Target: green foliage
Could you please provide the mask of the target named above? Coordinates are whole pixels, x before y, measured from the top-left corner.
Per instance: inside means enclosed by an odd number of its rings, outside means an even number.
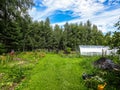
[[[118,71],[107,71],[107,74],[102,77],[107,81],[107,84],[112,87],[116,88],[116,90],[118,90],[120,87],[120,85],[119,87],[120,83],[120,81],[119,83],[120,79],[119,75],[120,77],[120,72]],[[109,89],[108,88],[108,90],[109,90]]]
[[[111,39],[112,39],[111,32],[107,32],[104,37],[105,41],[104,39],[104,44],[105,46],[110,45]]]
[[[10,56],[11,55],[1,55],[0,58],[0,89],[3,90],[15,89],[16,86],[23,81],[29,78],[30,74],[30,72],[39,60],[43,58],[44,56],[45,58],[45,54],[44,52],[40,52],[34,51],[36,52],[26,52],[20,53],[16,56],[12,57],[12,60]],[[30,56],[32,57],[29,57]]]
[[[9,0],[11,1],[5,0],[1,0],[0,7],[1,14],[0,15],[0,28],[1,28],[0,32],[0,36],[1,40],[0,41],[0,45],[2,42],[2,46],[3,44],[8,52],[9,51],[12,49],[16,50],[21,49],[21,46],[19,46],[22,41],[23,37],[22,38],[23,32],[21,32],[27,28],[24,28],[29,26],[24,23],[27,23],[29,18],[27,11],[28,9],[32,7],[33,3],[33,1],[31,0]]]
[[[6,52],[5,45],[1,43],[0,44],[0,54],[4,54],[2,53]]]
[[[61,55],[47,53],[47,54],[44,52],[35,51],[33,52],[24,52],[20,53],[9,62],[5,63],[4,65],[0,65],[0,89],[11,89],[24,90],[28,89],[31,90],[34,88],[35,89],[41,90],[54,89],[52,88],[59,90],[63,89],[65,90],[82,89],[87,90],[87,89],[84,85],[84,83],[82,79],[81,78],[82,73],[84,72],[88,72],[88,69],[84,69],[83,65],[78,64],[85,60],[90,61],[86,63],[86,67],[90,66],[91,65],[91,61],[87,56],[86,58],[84,57],[79,58],[74,55],[74,53],[73,51],[70,55],[63,57],[59,56]],[[90,71],[92,68],[93,67],[89,67]],[[92,61],[94,60],[93,58]],[[28,87],[29,86],[31,87]]]
[[[119,43],[120,39],[120,32],[114,32],[114,35],[112,36],[111,45],[110,44],[111,48],[115,48],[118,49],[118,54],[120,54],[120,41]]]
[[[62,89],[67,90],[77,90],[81,89],[86,90],[93,90],[97,89],[98,84],[103,84],[106,82],[107,84],[105,88],[105,90],[109,90],[111,87],[111,90],[120,89],[119,84],[120,77],[119,79],[120,74],[119,71],[112,71],[100,70],[93,67],[93,61],[97,60],[100,57],[84,57],[82,56],[78,58],[75,52],[71,51],[71,53],[67,55],[63,53],[65,52],[64,51],[60,51],[59,54],[60,55],[46,52],[48,53],[43,52],[45,50],[36,50],[38,51],[30,52],[24,52],[20,53],[9,62],[0,65],[0,89],[4,89],[2,90],[13,88],[17,90],[34,90],[32,89],[41,90],[53,89],[60,90]],[[97,76],[91,78],[84,81],[82,78],[82,75],[83,73],[94,74]],[[43,51],[42,52],[38,52],[41,51]],[[6,58],[8,57],[6,56],[5,56]]]
[[[120,18],[117,23],[116,22],[115,27],[117,27],[118,31],[116,31],[114,32],[112,37],[110,47],[113,48],[119,49],[118,50],[118,54],[120,54],[120,30],[119,32],[120,28]]]
[[[8,74],[9,74],[9,77],[7,77],[11,79],[11,81],[13,81],[15,83],[19,83],[25,76],[24,71],[25,73],[24,68],[18,67],[19,66],[15,66],[13,67],[12,67]]]
[[[99,70],[100,71],[105,73],[105,74],[101,76],[107,83],[108,84],[106,88],[106,90],[110,90],[108,89],[111,88],[111,90],[118,90],[120,88],[119,84],[120,84],[119,80],[120,82],[120,76],[119,78],[120,74],[120,71],[118,70],[112,70],[108,71],[110,70],[103,71]],[[112,55],[107,57],[110,58],[112,61],[113,59],[113,62],[120,66],[119,56],[116,56]],[[110,88],[110,86],[111,86],[111,87]]]
[[[12,59],[14,58],[9,55],[2,54],[4,55],[0,55],[0,64],[2,65],[6,64],[11,61],[14,60]]]
[[[6,67],[5,65],[3,69],[2,67],[4,73],[1,73],[1,70],[0,72],[1,76],[0,74],[0,81],[1,79],[0,84],[0,89],[3,90],[8,90],[12,88],[14,89],[16,85],[22,81],[27,75],[27,73],[26,75],[27,69],[22,67],[17,66],[9,67],[7,64]]]
[[[32,73],[30,79],[19,86],[16,88],[19,90],[34,90],[32,89],[41,90],[45,90],[50,89],[50,90],[54,88],[56,90],[62,90],[60,89],[69,90],[76,90],[81,89],[86,90],[88,89],[84,86],[83,81],[81,78],[82,73],[85,71],[87,71],[82,68],[82,67],[79,66],[79,63],[83,60],[80,58],[74,58],[76,57],[67,58],[67,57],[65,58],[55,54],[47,54],[46,57],[41,60],[31,72]]]
[[[92,25],[92,24],[89,20],[85,23],[75,24],[77,23],[70,23],[66,22],[63,28],[58,25],[55,25],[55,27],[52,27],[50,21],[47,17],[45,21],[32,21],[32,20],[28,14],[27,12],[29,8],[31,8],[34,4],[33,5],[33,0],[11,0],[9,1],[5,0],[1,0],[0,6],[1,10],[0,23],[0,29],[1,27],[0,34],[0,39],[1,37],[0,44],[0,53],[5,52],[7,52],[13,49],[17,51],[29,51],[37,49],[48,49],[48,51],[56,50],[57,54],[59,50],[64,50],[67,48],[65,47],[69,47],[73,50],[75,50],[78,45],[111,45],[110,43],[112,37],[112,41],[111,43],[113,43],[111,47],[119,47],[119,42],[118,44],[119,38],[115,38],[118,37],[119,37],[119,33],[115,33],[111,38],[111,36],[109,32],[105,35],[99,30],[98,29],[96,25]],[[119,28],[119,21],[118,21],[115,26]]]
[[[88,88],[92,88],[90,89],[96,90],[98,85],[100,84],[104,84],[104,80],[100,77],[98,76],[94,76],[96,77],[93,77],[89,79],[85,80],[85,86]]]
[[[71,52],[71,48],[69,47],[67,47],[65,51],[66,54],[70,54]]]
[[[21,51],[21,50],[25,51],[29,51],[37,49],[48,49],[48,51],[56,50],[57,54],[59,50],[66,50],[66,47],[70,47],[73,50],[75,50],[78,45],[101,45],[105,44],[102,42],[105,42],[107,46],[107,38],[106,41],[103,41],[104,36],[102,32],[99,31],[96,25],[94,25],[92,26],[91,22],[88,20],[86,23],[82,24],[83,23],[79,24],[71,23],[72,24],[67,23],[63,26],[65,27],[61,29],[59,25],[55,25],[54,29],[50,24],[50,22],[49,18],[47,18],[45,19],[47,20],[38,22],[39,21],[32,21],[30,17],[26,14],[25,14],[24,18],[20,17],[16,17],[15,16],[16,20],[11,22],[6,26],[3,27],[2,23],[1,24],[1,28],[4,27],[0,33],[1,41],[0,41],[2,45],[4,45],[7,51],[9,51],[12,49],[14,49],[16,51]],[[23,4],[27,2],[25,0],[25,2]],[[28,4],[32,5],[29,3],[28,3]]]

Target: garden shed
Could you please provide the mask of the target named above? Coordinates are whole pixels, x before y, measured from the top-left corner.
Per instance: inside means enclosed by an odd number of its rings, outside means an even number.
[[[88,56],[99,55],[109,55],[113,53],[116,54],[117,50],[115,49],[109,50],[111,49],[107,46],[103,46],[89,45],[81,45],[79,46],[80,52],[81,53],[79,54]]]

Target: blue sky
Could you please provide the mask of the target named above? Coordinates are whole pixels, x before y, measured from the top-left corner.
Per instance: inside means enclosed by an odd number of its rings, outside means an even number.
[[[115,30],[114,25],[117,21],[120,16],[120,0],[34,0],[35,6],[31,9],[29,11],[30,16],[34,19],[32,20],[38,20],[36,21],[45,20],[47,16],[48,18],[49,16],[52,25],[58,24],[59,25],[63,25],[67,22],[72,23],[76,23],[85,22],[89,19],[92,23],[97,25],[99,29],[100,30],[105,33],[109,31],[113,31]]]

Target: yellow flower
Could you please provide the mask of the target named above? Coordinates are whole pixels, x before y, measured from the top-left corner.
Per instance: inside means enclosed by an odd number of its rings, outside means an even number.
[[[105,85],[99,84],[98,86],[98,90],[104,90],[104,88],[106,85],[106,83],[103,84]]]

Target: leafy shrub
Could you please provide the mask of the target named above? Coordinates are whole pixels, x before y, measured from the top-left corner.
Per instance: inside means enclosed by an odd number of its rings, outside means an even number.
[[[120,63],[119,56],[117,55],[111,55],[107,57],[115,62],[115,63],[120,65]]]
[[[65,54],[70,54],[71,50],[70,46],[69,48],[68,46],[65,51]]]
[[[99,83],[100,84],[101,84],[105,81],[103,79],[98,76],[94,76],[96,77],[93,77],[89,79],[85,80],[85,85],[88,89],[89,88],[96,90]]]
[[[116,88],[116,89],[113,90],[118,90],[120,87],[120,71],[107,71],[107,74],[102,77],[105,79],[109,86]]]
[[[15,66],[13,67],[12,67],[10,72],[7,74],[9,74],[9,78],[12,79],[10,80],[16,83],[19,83],[25,76],[24,72],[24,68],[19,67]]]
[[[5,53],[6,52],[5,45],[1,43],[0,44],[0,54]]]

